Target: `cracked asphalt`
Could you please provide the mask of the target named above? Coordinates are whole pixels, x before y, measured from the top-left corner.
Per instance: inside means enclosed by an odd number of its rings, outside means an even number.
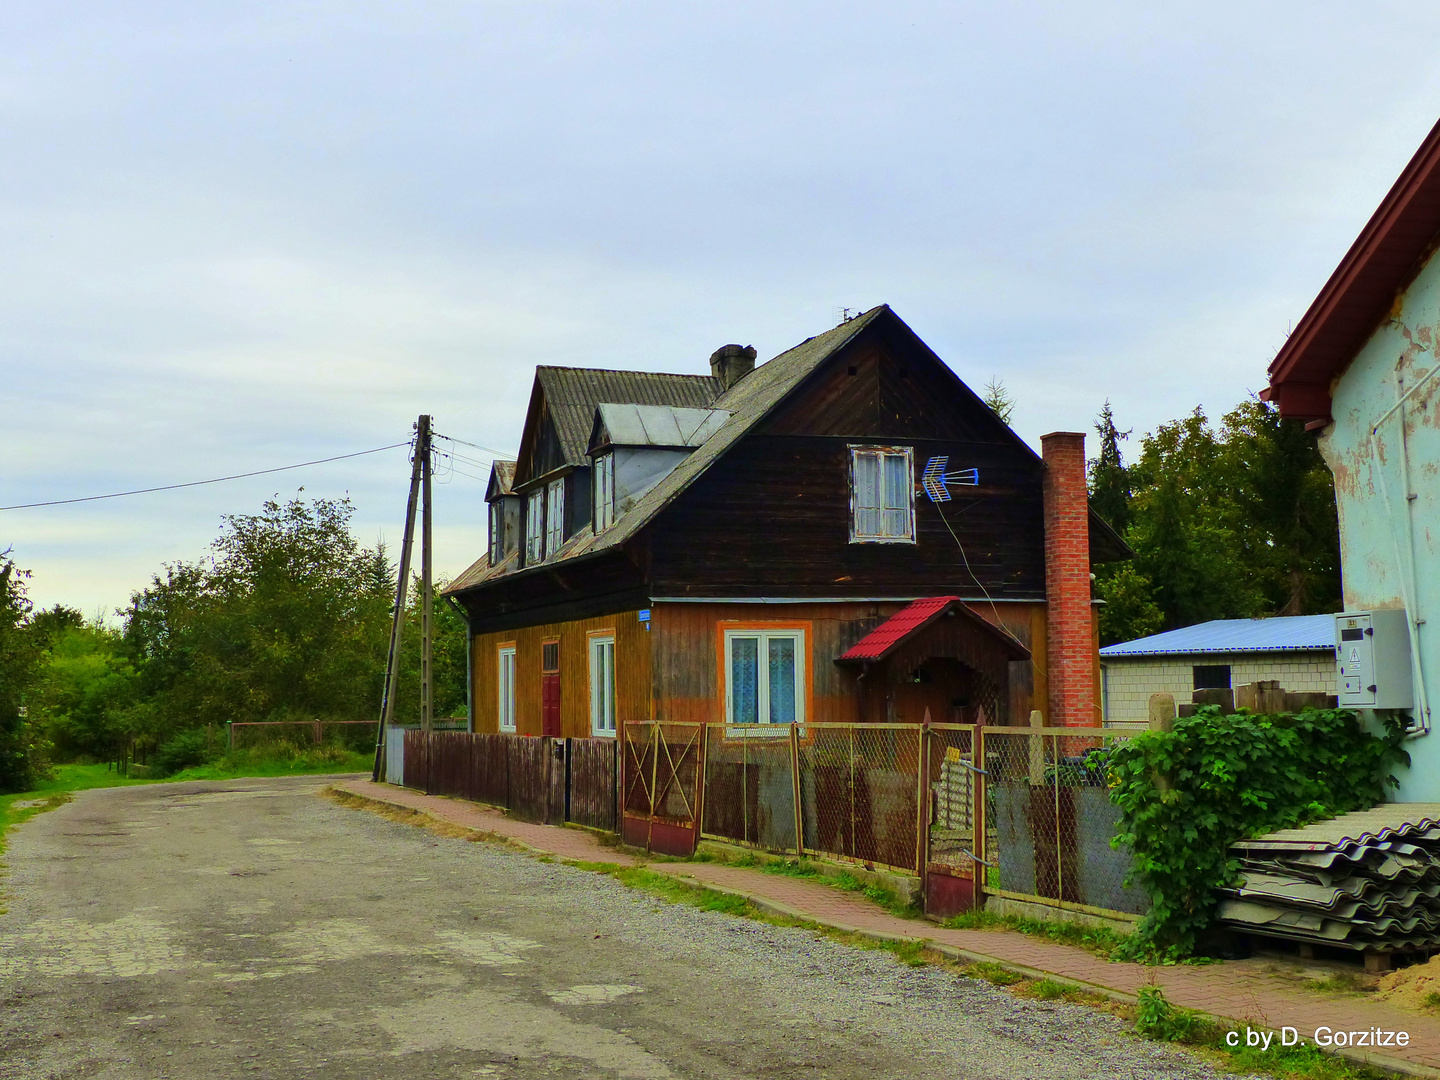
[[[327,779],[300,777],[93,790],[11,832],[0,927],[0,1078],[308,1078],[343,1080],[473,1077],[764,1078],[1123,1078],[1173,1080],[1221,1076],[1183,1051],[1135,1039],[1117,1019],[1085,1008],[1024,1000],[986,984],[933,969],[903,967],[887,954],[842,946],[814,934],[658,902],[611,879],[494,845],[446,838],[317,797]]]

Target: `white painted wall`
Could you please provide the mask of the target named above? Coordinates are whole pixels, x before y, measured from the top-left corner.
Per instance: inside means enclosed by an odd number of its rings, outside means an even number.
[[[1274,653],[1209,654],[1102,660],[1103,715],[1106,724],[1126,725],[1147,723],[1149,696],[1155,693],[1171,693],[1178,704],[1190,702],[1193,689],[1193,666],[1230,664],[1232,688],[1262,680],[1277,680],[1286,691],[1337,694],[1337,674],[1333,650]]]

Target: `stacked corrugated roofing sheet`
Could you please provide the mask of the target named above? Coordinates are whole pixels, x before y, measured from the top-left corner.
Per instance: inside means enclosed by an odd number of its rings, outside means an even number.
[[[1388,804],[1298,829],[1286,830],[1231,845],[1230,852],[1240,860],[1242,873],[1239,886],[1226,890],[1218,914],[1222,923],[1249,933],[1363,951],[1389,952],[1440,948],[1440,804]]]

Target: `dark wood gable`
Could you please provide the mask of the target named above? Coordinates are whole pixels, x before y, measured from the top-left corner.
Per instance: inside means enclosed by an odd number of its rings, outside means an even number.
[[[566,464],[556,425],[547,405],[542,386],[537,377],[533,390],[523,430],[516,466],[514,484],[519,487]]]
[[[1045,587],[1041,493],[1042,463],[898,318],[880,319],[819,367],[766,418],[717,461],[658,518],[648,533],[653,595],[726,595],[898,597],[942,593],[979,596],[982,588],[996,599],[1043,600]],[[913,447],[916,480],[929,457],[947,455],[950,469],[978,468],[980,487],[953,489],[954,501],[937,507],[922,495],[916,498],[916,544],[850,544],[850,445],[891,444]]]

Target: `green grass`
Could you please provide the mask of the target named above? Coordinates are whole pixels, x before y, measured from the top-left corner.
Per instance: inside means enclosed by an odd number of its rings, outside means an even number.
[[[1159,1041],[1166,1041],[1189,1047],[1227,1070],[1271,1076],[1285,1080],[1382,1080],[1395,1074],[1351,1061],[1311,1045],[1288,1047],[1279,1046],[1278,1037],[1268,1050],[1243,1045],[1229,1046],[1226,1042],[1227,1032],[1244,1030],[1215,1022],[1199,1014],[1171,1005],[1157,986],[1141,988],[1136,1020],[1136,1034]]]
[[[273,744],[252,749],[244,748],[230,751],[213,763],[185,769],[163,779],[167,782],[230,779],[245,777],[268,777],[325,773],[371,772],[375,758],[372,753],[357,753],[338,746],[296,747]]]
[[[811,860],[770,856],[761,853],[748,851],[734,858],[727,858],[708,852],[701,852],[687,859],[671,859],[651,857],[651,861],[718,863],[739,867],[757,869],[766,873],[809,880],[845,891],[859,893],[897,917],[918,918],[921,914],[916,907],[889,889],[877,884],[868,884],[847,870],[830,871]]]
[[[960,913],[944,921],[942,926],[955,929],[1001,929],[1014,931],[1056,943],[1082,948],[1103,958],[1109,959],[1128,936],[1107,927],[1087,925],[1073,922],[1042,920],[1010,915],[998,915],[982,911]]]

